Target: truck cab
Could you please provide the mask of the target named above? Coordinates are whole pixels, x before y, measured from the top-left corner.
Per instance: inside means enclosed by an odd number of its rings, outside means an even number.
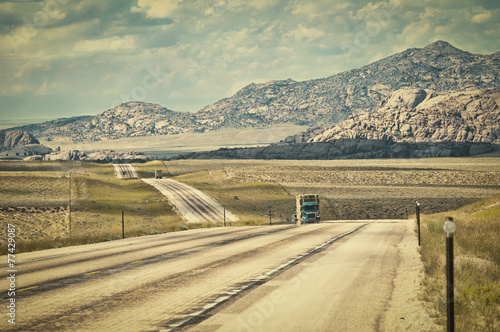
[[[314,194],[309,194],[307,195],[298,195],[296,198],[296,206],[297,210],[296,212],[301,224],[308,223],[316,223],[320,222],[319,199],[318,195]]]

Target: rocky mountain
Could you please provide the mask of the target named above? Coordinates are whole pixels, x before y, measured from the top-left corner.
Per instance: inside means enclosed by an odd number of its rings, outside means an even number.
[[[17,130],[2,130],[0,133],[0,151],[9,150],[27,145],[34,144],[41,144],[31,133],[25,131]]]
[[[396,91],[389,97],[382,101],[380,109],[376,112],[352,115],[345,121],[325,129],[320,127],[313,128],[304,133],[289,137],[279,144],[255,148],[220,149],[215,151],[194,153],[178,156],[177,159],[347,159],[448,157],[471,156],[500,150],[500,88],[496,88],[452,93],[437,93],[429,89],[405,88]]]
[[[51,149],[40,144],[40,143],[31,133],[19,130],[2,130],[0,133],[0,158],[24,158],[28,156],[39,155],[52,152],[52,149]]]
[[[170,134],[175,134],[192,131],[196,131],[197,127],[195,118],[192,113],[180,112],[176,112],[168,109],[157,104],[147,103],[136,101],[123,103],[104,112],[96,116],[84,116],[61,119],[49,121],[39,124],[32,124],[19,127],[17,128],[29,131],[41,139],[52,140],[63,138],[69,138],[75,141],[80,142],[98,141],[105,139],[115,139],[123,137],[127,137]]]
[[[304,133],[287,138],[284,142],[291,143],[314,142],[329,142],[341,139],[355,139],[359,138],[389,140],[396,142],[443,142],[441,141],[500,143],[500,88],[478,90],[450,93],[437,93],[431,90],[410,88],[397,90],[388,98],[382,101],[381,107],[377,112],[352,115],[342,123],[326,128],[313,128]]]
[[[87,125],[94,116],[75,116],[77,117],[62,118],[41,123],[24,125],[13,129],[26,131],[31,133],[36,137],[50,140],[54,137],[70,137],[74,138],[79,137],[83,140],[92,140],[92,133],[88,131]]]
[[[500,52],[490,55],[473,54],[458,49],[443,41],[438,41],[422,49],[413,48],[362,67],[325,78],[299,82],[291,80],[273,81],[265,83],[248,85],[231,97],[223,99],[200,110],[198,114],[209,120],[214,129],[222,126],[243,127],[288,122],[313,126],[334,124],[346,119],[349,115],[377,110],[380,102],[402,87],[411,87],[423,89],[431,89],[437,92],[460,91],[500,86]]]
[[[222,99],[194,113],[173,111],[159,105],[140,102],[130,102],[119,105],[94,117],[79,117],[52,121],[18,128],[30,132],[43,139],[70,138],[76,141],[87,141],[134,136],[173,134],[185,132],[201,132],[229,128],[260,127],[275,124],[289,123],[313,126],[327,126],[341,122],[353,114],[376,111],[383,100],[402,87],[410,87],[422,89],[430,89],[438,93],[453,91],[466,91],[500,86],[500,52],[490,55],[473,54],[458,49],[443,41],[439,41],[422,48],[412,48],[362,67],[324,78],[298,82],[291,79],[248,85],[231,97]]]

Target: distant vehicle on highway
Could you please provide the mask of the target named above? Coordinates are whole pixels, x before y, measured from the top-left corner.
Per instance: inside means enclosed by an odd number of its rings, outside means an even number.
[[[304,195],[296,195],[296,217],[300,219],[300,224],[309,223],[320,223],[319,199],[319,195],[315,194],[308,194]]]

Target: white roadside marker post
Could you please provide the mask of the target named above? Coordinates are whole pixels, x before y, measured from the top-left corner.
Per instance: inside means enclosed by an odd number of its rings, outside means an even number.
[[[447,332],[454,332],[454,286],[453,263],[453,236],[456,229],[456,225],[451,217],[447,217],[447,220],[444,224],[443,228],[446,233],[446,267],[447,287],[446,291],[447,295]]]

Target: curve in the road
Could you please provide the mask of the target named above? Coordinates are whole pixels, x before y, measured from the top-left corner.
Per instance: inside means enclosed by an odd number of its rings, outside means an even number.
[[[225,210],[222,206],[207,195],[196,189],[185,184],[169,179],[141,179],[145,182],[153,186],[168,198],[170,202],[174,205],[182,216],[189,222],[215,222],[224,220],[224,210],[225,212],[225,219],[230,222],[239,220],[238,217],[229,211]]]

